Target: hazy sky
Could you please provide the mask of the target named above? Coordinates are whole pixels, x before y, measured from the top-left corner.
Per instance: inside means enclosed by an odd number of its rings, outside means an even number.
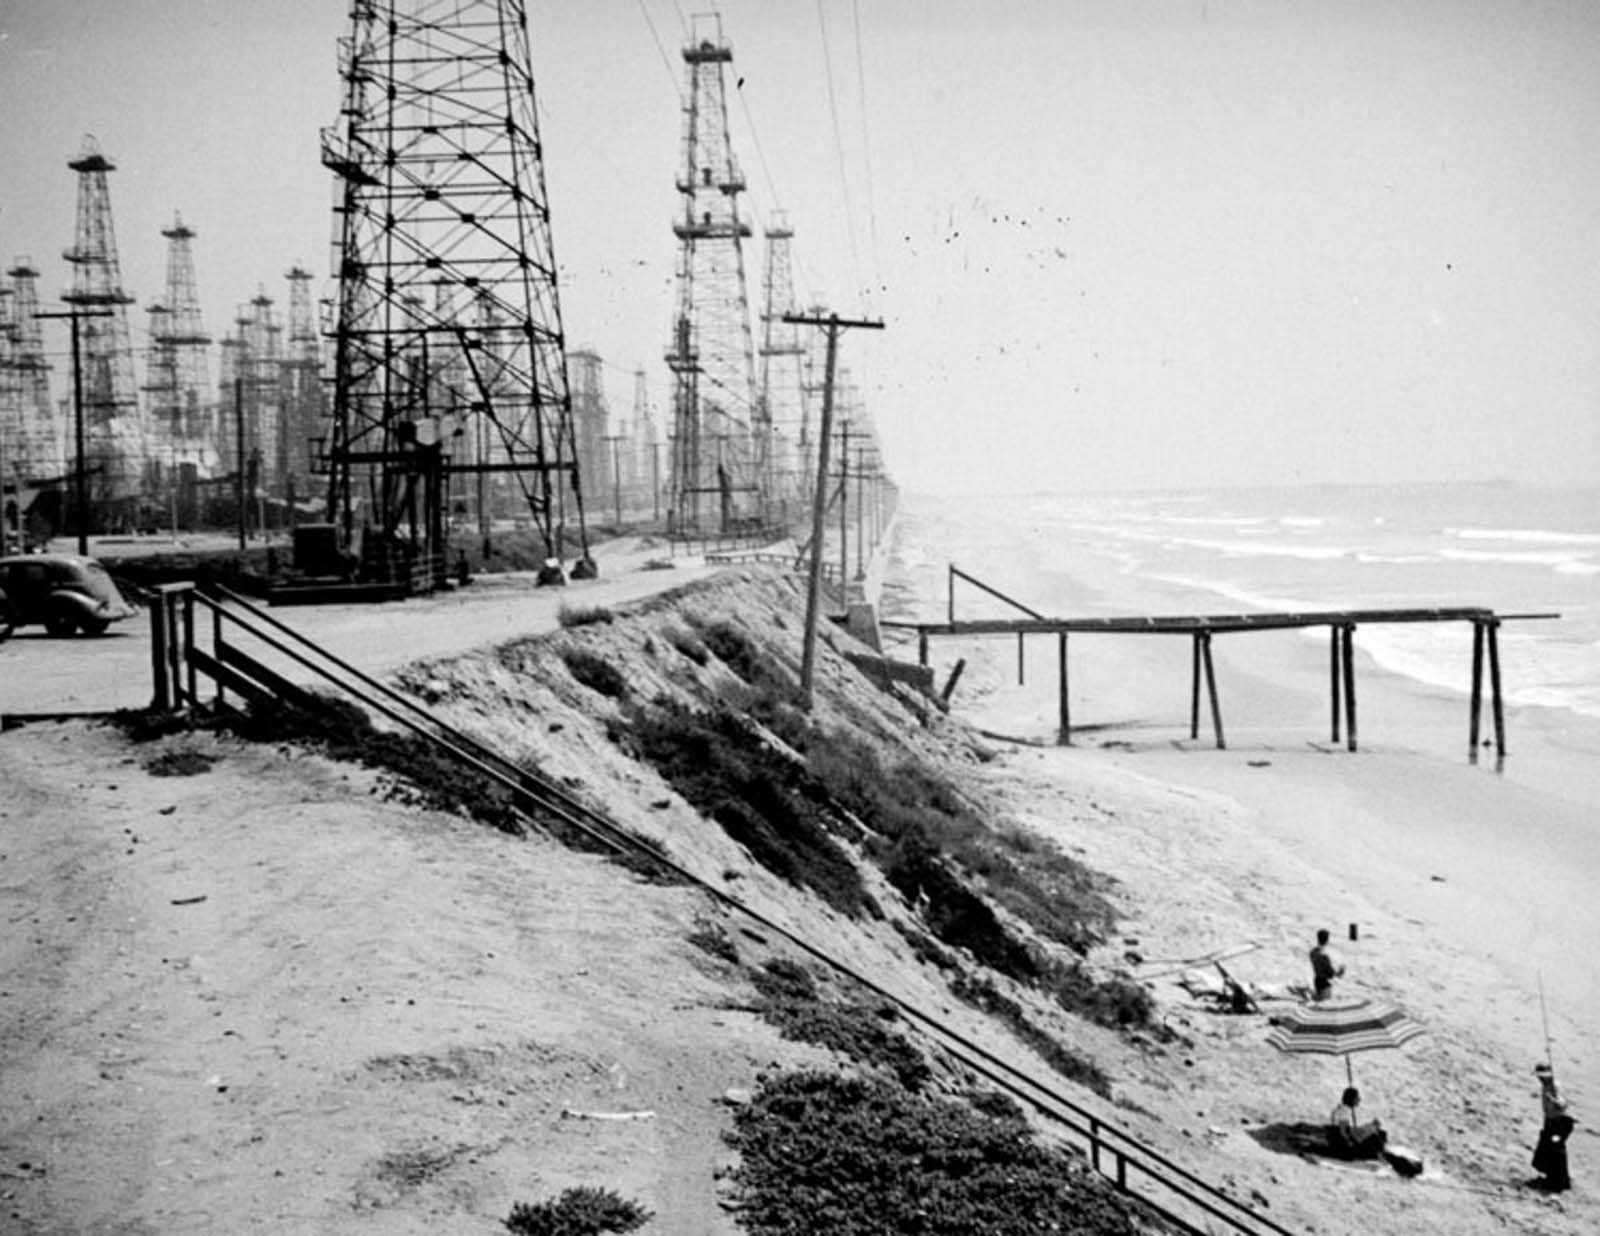
[[[774,206],[789,212],[800,295],[849,316],[882,316],[886,330],[846,334],[844,355],[879,425],[892,471],[911,488],[973,490],[1507,477],[1580,483],[1600,476],[1600,4],[1381,0],[732,0],[717,7],[734,54],[729,96],[736,152],[751,185],[743,207],[758,231]],[[177,209],[192,228],[207,328],[219,335],[260,284],[284,304],[283,272],[296,261],[327,277],[333,179],[319,164],[318,129],[337,120],[336,38],[349,29],[346,0],[0,0],[0,257],[33,256],[47,302],[68,286],[77,178],[65,166],[91,132],[118,167],[110,186],[125,285],[143,307],[163,291],[166,227]],[[643,365],[658,409],[669,399],[664,353],[672,311],[684,37],[694,0],[569,0],[528,5],[567,338],[601,350],[612,407],[631,406],[633,369]],[[761,252],[747,252],[752,307],[759,301]],[[148,319],[131,317],[140,346]]]

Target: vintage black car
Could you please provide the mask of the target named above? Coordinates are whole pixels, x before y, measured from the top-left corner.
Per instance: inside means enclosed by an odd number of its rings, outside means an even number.
[[[67,636],[77,632],[101,636],[112,622],[134,616],[136,610],[128,604],[103,566],[92,558],[68,554],[31,554],[0,558],[0,641],[7,637],[14,628],[39,623],[53,636]]]

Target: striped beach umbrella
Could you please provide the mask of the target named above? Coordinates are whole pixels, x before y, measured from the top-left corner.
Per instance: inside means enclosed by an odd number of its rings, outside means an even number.
[[[1354,1081],[1349,1057],[1357,1052],[1397,1049],[1427,1032],[1424,1027],[1395,1005],[1371,1000],[1337,1003],[1313,1003],[1297,1006],[1278,1017],[1267,1035],[1267,1042],[1282,1052],[1343,1056],[1347,1067],[1347,1077]]]

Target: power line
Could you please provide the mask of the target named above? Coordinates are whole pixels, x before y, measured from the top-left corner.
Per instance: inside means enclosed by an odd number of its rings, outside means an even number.
[[[680,101],[682,97],[679,90],[677,76],[654,23],[645,4],[645,0],[638,0],[639,9],[648,27],[665,69],[673,86],[674,93],[679,95]],[[681,22],[682,16],[681,9],[679,14]]]
[[[867,98],[862,47],[859,0],[852,0],[852,12],[854,27],[859,106],[869,221],[869,238],[874,275],[881,276],[882,268],[876,226],[875,198],[871,152],[867,119]],[[870,287],[867,297],[869,304],[872,298]]]
[[[836,152],[838,156],[841,181],[841,194],[844,202],[846,235],[851,253],[853,271],[858,292],[862,287],[862,282],[858,249],[853,224],[853,207],[850,200],[849,183],[837,106],[823,1],[817,0],[816,6],[820,30],[827,88]]]

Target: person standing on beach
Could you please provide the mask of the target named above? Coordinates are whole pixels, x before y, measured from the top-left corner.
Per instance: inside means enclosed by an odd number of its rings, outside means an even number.
[[[1559,1090],[1550,1063],[1539,1063],[1534,1071],[1540,1082],[1543,1122],[1532,1164],[1541,1177],[1543,1187],[1551,1191],[1564,1191],[1571,1187],[1566,1144],[1575,1123],[1569,1111],[1568,1102]]]
[[[1331,994],[1334,979],[1343,975],[1346,968],[1337,962],[1328,946],[1331,935],[1327,929],[1319,929],[1316,936],[1316,944],[1309,952],[1313,981],[1313,999],[1320,1002]]]

